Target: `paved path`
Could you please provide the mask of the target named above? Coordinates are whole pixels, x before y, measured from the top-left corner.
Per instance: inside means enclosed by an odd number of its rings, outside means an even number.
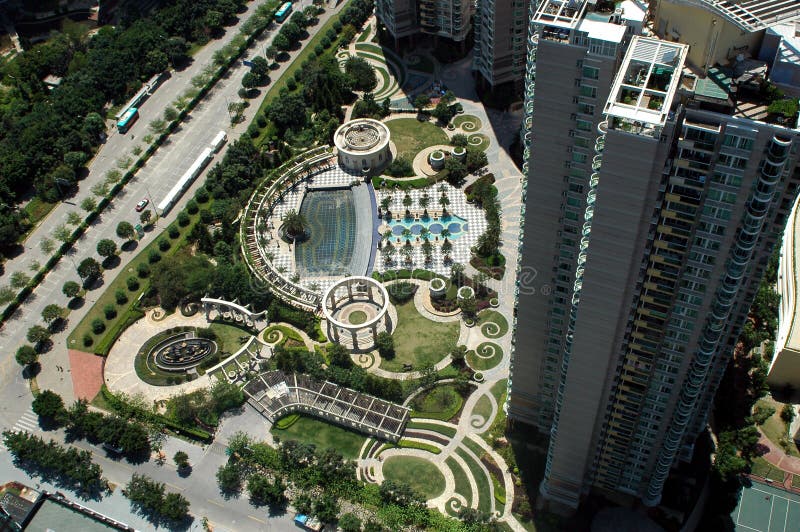
[[[762,457],[776,467],[786,472],[794,474],[800,475],[800,458],[787,455],[781,448],[766,437],[760,428],[758,428],[760,436],[759,443],[770,450]]]

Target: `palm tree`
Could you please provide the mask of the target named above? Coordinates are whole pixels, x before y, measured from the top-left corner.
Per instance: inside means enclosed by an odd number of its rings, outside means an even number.
[[[402,237],[406,239],[407,243],[413,234],[409,228],[405,228],[402,232]]]
[[[452,245],[450,241],[449,240],[445,238],[445,239],[442,245],[442,252],[446,254],[450,254],[449,253],[452,249]]]
[[[411,194],[406,193],[404,197],[402,202],[405,207],[407,208],[411,206],[413,201],[410,195]]]
[[[303,215],[292,209],[287,212],[282,218],[284,231],[287,237],[294,239],[304,235],[307,226],[307,222]]]
[[[431,234],[428,228],[423,228],[420,233],[420,237],[426,242],[428,242],[429,237],[430,239],[430,234]]]
[[[387,211],[388,211],[390,206],[392,202],[392,197],[387,195],[382,198],[380,205],[382,210]]]
[[[430,200],[430,196],[427,194],[429,193],[425,193],[420,197],[419,201],[419,205],[424,209],[428,207]]]
[[[387,229],[382,235],[382,240],[387,241],[390,239],[393,233],[391,229]]]
[[[440,233],[440,236],[444,239],[446,240],[451,235],[450,231],[446,228],[443,228]]]
[[[447,215],[447,210],[446,206],[450,204],[450,201],[448,197],[445,193],[443,193],[439,200],[439,202],[442,208],[442,217],[448,216]]]

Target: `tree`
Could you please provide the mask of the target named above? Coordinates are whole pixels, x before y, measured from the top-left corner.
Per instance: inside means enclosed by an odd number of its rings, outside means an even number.
[[[52,253],[55,249],[55,245],[52,239],[48,238],[43,238],[40,242],[39,246],[42,252],[48,255]]]
[[[790,425],[794,419],[796,415],[795,409],[792,404],[785,404],[782,409],[780,415],[781,419],[788,425]]]
[[[344,532],[360,532],[362,523],[361,520],[354,514],[349,512],[342,515],[339,520],[338,525],[340,529]]]
[[[18,364],[22,366],[28,366],[33,364],[37,362],[38,358],[38,354],[33,346],[27,345],[23,345],[17,349],[15,358]]]
[[[421,93],[415,97],[414,102],[414,107],[420,112],[426,107],[430,104],[431,100],[429,94]]]
[[[223,14],[219,11],[215,10],[210,10],[206,12],[204,22],[205,20],[205,24],[212,33],[218,32],[222,27],[224,22],[224,18]]]
[[[436,118],[443,124],[448,124],[452,119],[455,114],[455,110],[444,102],[440,101],[435,107],[431,114]]]
[[[340,508],[338,501],[332,494],[325,492],[321,497],[317,499],[314,510],[316,515],[323,523],[327,523],[335,521],[338,515]]]
[[[248,72],[244,74],[241,82],[242,86],[249,91],[254,88],[259,84],[259,79],[253,72]]]
[[[288,51],[291,47],[291,43],[287,36],[282,33],[278,33],[273,39],[273,45],[278,51],[283,52]]]
[[[284,493],[286,488],[281,479],[276,477],[274,481],[270,482],[268,478],[260,474],[253,474],[248,478],[247,488],[250,493],[252,500],[257,504],[267,504],[273,507],[284,505],[287,499]]]
[[[393,338],[391,334],[385,331],[383,331],[376,336],[376,346],[381,357],[388,360],[394,359],[395,354],[395,350]]]
[[[216,474],[218,484],[221,491],[225,493],[232,493],[239,492],[241,489],[242,477],[241,479],[242,472],[240,467],[236,463],[230,462],[221,466],[220,466]]]
[[[187,517],[190,505],[189,501],[182,494],[170,492],[166,494],[159,509],[159,513],[164,517],[175,522],[183,521]]]
[[[55,304],[48,304],[42,311],[41,315],[43,320],[47,323],[50,324],[63,317],[64,311],[65,309]]]
[[[478,149],[472,148],[468,148],[466,155],[466,167],[469,172],[473,172],[488,165],[488,160],[486,155],[484,151]]]
[[[100,276],[102,270],[100,264],[93,258],[90,257],[85,259],[78,265],[77,272],[80,277],[86,282]]]
[[[34,325],[28,329],[26,336],[27,340],[33,344],[38,345],[42,343],[47,341],[50,337],[50,333],[48,329],[39,325]]]
[[[152,217],[152,211],[150,210],[144,210],[140,215],[140,223],[145,224],[145,225],[149,224]]]
[[[97,205],[96,201],[91,197],[87,196],[87,197],[83,199],[80,205],[82,209],[88,212],[92,212],[96,209]]]
[[[258,56],[252,59],[251,73],[256,77],[257,83],[264,83],[267,79],[269,75],[269,63],[264,57]]]
[[[164,51],[168,58],[170,63],[174,66],[183,64],[188,58],[187,53],[189,49],[189,45],[185,39],[179,36],[173,36],[166,40]]]
[[[21,271],[17,271],[11,274],[10,282],[11,286],[15,288],[23,288],[29,283],[31,279],[29,275]]]
[[[305,233],[305,230],[308,224],[304,216],[292,208],[282,218],[283,225],[282,226],[288,238],[294,239],[299,237],[303,237]]]
[[[377,84],[377,78],[374,69],[364,58],[356,56],[350,56],[346,61],[344,66],[345,72],[351,79],[353,83],[353,90],[368,92],[373,90]]]
[[[178,451],[174,454],[173,459],[178,469],[186,469],[189,465],[188,454],[183,451]]]
[[[461,299],[459,303],[459,307],[465,316],[470,317],[474,316],[477,308],[475,298],[473,297],[466,297]]]
[[[461,162],[454,157],[450,157],[445,161],[444,168],[448,173],[447,176],[447,180],[451,185],[456,186],[461,185],[467,174],[467,167]]]
[[[43,390],[34,399],[32,403],[32,409],[34,413],[48,421],[61,425],[67,424],[68,419],[68,415],[61,396],[49,390]]]
[[[327,353],[331,364],[344,368],[350,368],[353,364],[349,351],[342,345],[338,343],[334,343],[328,348]]]
[[[268,60],[273,61],[277,55],[278,51],[277,49],[274,45],[270,45],[265,51],[265,55]]]
[[[284,96],[279,96],[269,105],[265,111],[265,115],[277,126],[280,131],[285,131],[286,129],[299,130],[307,124],[306,103],[301,95],[297,93]]]
[[[468,147],[468,138],[466,134],[459,133],[452,136],[450,140],[450,144],[457,147]]]
[[[135,230],[132,224],[126,221],[122,221],[117,225],[116,232],[117,236],[124,239],[129,240],[133,239],[135,234]]]
[[[62,287],[62,291],[65,296],[69,298],[73,298],[77,297],[80,293],[81,289],[80,285],[74,281],[66,281]]]

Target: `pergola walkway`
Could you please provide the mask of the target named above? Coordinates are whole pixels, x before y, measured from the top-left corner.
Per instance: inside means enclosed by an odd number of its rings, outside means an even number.
[[[281,371],[269,371],[259,375],[246,384],[243,389],[249,399],[249,403],[272,423],[285,415],[299,412],[315,416],[375,437],[395,442],[399,440],[409,419],[410,409],[327,381],[321,382],[302,374],[286,374]]]

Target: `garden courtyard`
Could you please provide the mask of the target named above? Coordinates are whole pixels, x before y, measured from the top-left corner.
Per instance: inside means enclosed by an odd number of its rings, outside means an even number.
[[[253,428],[269,443],[296,441],[320,450],[333,449],[354,462],[359,480],[376,484],[389,480],[411,486],[429,505],[455,518],[463,508],[472,508],[487,516],[497,516],[505,528],[521,529],[512,512],[515,482],[504,437],[506,384],[511,356],[512,305],[498,299],[501,283],[471,265],[479,239],[492,227],[499,233],[499,191],[516,190],[518,179],[487,175],[485,162],[457,180],[432,167],[437,156],[452,162],[460,153],[468,158],[493,147],[488,125],[479,108],[466,109],[453,101],[451,120],[435,121],[422,112],[419,118],[394,112],[382,120],[390,132],[393,156],[410,164],[410,172],[385,171],[369,178],[346,171],[337,164],[335,154],[320,146],[294,156],[255,188],[238,221],[246,266],[256,282],[268,287],[278,302],[257,328],[216,320],[210,323],[202,313],[184,315],[182,307],[169,314],[157,309],[131,322],[109,349],[103,380],[114,394],[141,395],[156,404],[172,396],[208,389],[218,380],[241,387],[255,410],[261,399],[286,398],[287,408],[273,417],[263,413],[264,427]],[[388,337],[343,356],[320,309],[321,294],[342,278],[368,275],[390,290],[391,321],[382,330]],[[440,64],[422,55],[399,56],[375,43],[375,21],[370,19],[346,52],[337,52],[340,65],[352,54],[366,59],[376,70],[375,99],[390,99],[393,110],[414,108],[414,96],[431,93],[441,99]],[[384,400],[409,412],[396,442],[368,433],[348,420],[347,411],[322,415],[322,409],[301,408],[299,374],[306,388],[331,382],[341,387],[335,394],[359,393]],[[305,236],[287,238],[287,219],[300,215],[302,230],[331,230],[335,240],[301,252]],[[348,325],[370,327],[373,314],[366,306],[346,314]],[[294,376],[297,387],[288,392],[286,382],[265,379],[266,374]],[[413,286],[413,298],[396,297],[391,287],[401,284]],[[337,193],[309,201],[308,193],[335,189]],[[438,104],[432,100],[424,111],[432,114]],[[500,239],[498,234],[491,254],[499,253]]]

